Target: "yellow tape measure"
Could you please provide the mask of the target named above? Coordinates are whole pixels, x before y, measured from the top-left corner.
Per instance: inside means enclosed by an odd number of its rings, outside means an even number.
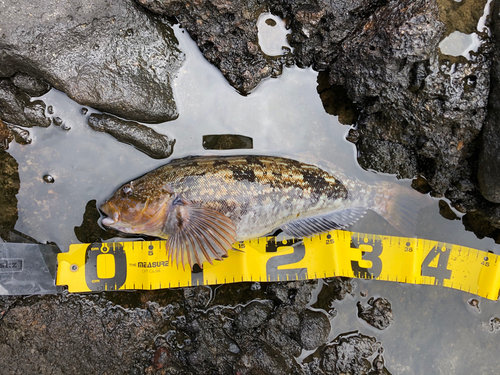
[[[84,292],[117,290],[156,289],[241,282],[301,280],[341,276],[401,282],[413,284],[439,285],[464,291],[494,300],[498,300],[500,288],[500,266],[499,255],[462,246],[422,239],[375,235],[337,230],[311,238],[299,239],[287,238],[283,236],[262,238],[236,243],[224,261],[214,261],[213,265],[206,263],[200,272],[192,272],[190,268],[170,264],[166,254],[165,241],[143,241],[102,243],[70,245],[70,252],[58,254],[57,285],[67,285],[70,292]]]

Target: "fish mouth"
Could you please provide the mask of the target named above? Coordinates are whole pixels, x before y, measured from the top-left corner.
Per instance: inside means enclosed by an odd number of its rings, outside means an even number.
[[[116,208],[113,204],[109,202],[106,202],[100,206],[100,210],[106,215],[102,220],[101,222],[104,226],[113,227],[120,221],[120,216],[118,210],[116,210]]]

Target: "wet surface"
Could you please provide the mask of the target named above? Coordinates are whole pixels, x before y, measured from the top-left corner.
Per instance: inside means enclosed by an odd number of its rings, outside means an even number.
[[[53,368],[58,373],[86,371],[103,372],[111,366],[117,371],[181,372],[185,366],[194,372],[196,368],[227,370],[209,350],[215,343],[221,347],[228,362],[243,373],[254,367],[264,371],[281,367],[283,374],[293,371],[334,373],[350,368],[330,358],[342,354],[367,371],[378,369],[396,374],[457,373],[493,373],[500,365],[496,343],[500,312],[497,303],[445,288],[356,280],[331,279],[305,283],[243,284],[153,292],[102,293],[85,297],[73,296],[34,297],[18,301],[1,299],[0,329],[9,340],[0,346],[1,355],[22,362],[32,347],[43,369]],[[317,73],[309,69],[285,68],[279,79],[268,79],[247,97],[243,97],[227,84],[220,72],[203,59],[195,43],[180,28],[174,28],[181,48],[188,57],[173,85],[180,116],[175,121],[149,126],[157,132],[177,139],[172,158],[196,155],[249,153],[287,156],[328,169],[337,168],[366,181],[388,180],[408,186],[411,181],[365,171],[357,164],[355,146],[345,139],[350,129],[326,112],[318,94]],[[86,242],[118,236],[116,232],[104,231],[98,224],[99,214],[96,207],[120,185],[164,163],[117,141],[110,135],[93,131],[87,124],[88,118],[97,111],[77,105],[60,92],[52,90],[38,99],[47,105],[46,114],[61,120],[69,129],[56,126],[30,128],[32,144],[11,143],[7,153],[0,152],[11,186],[0,185],[9,199],[1,205],[11,213],[4,227],[18,230],[41,242],[54,241],[65,252],[71,243]],[[422,210],[418,225],[418,236],[500,253],[492,239],[479,239],[458,220],[463,214],[436,200],[435,204]],[[205,150],[202,138],[208,134],[243,134],[253,139],[253,150]],[[379,216],[370,212],[351,229],[362,232],[395,235],[400,234]],[[50,332],[55,347],[71,354],[58,356],[55,361],[45,354],[50,348],[48,343],[37,344],[37,336]],[[93,354],[95,361],[91,366],[83,360],[72,361],[72,354],[83,349]],[[18,334],[29,344],[23,351],[14,352],[16,327],[29,326]],[[383,331],[365,322],[381,312]],[[106,343],[100,353],[95,340]],[[359,311],[368,317],[363,320],[358,317]],[[278,349],[286,354],[276,355]]]

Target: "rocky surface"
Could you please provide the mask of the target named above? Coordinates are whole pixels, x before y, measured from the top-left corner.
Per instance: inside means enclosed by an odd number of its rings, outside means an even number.
[[[35,3],[26,1],[0,3],[0,28],[2,35],[0,39],[0,77],[9,77],[19,72],[42,78],[52,86],[66,93],[77,102],[133,120],[148,122],[159,122],[171,120],[178,116],[170,84],[185,56],[177,47],[177,41],[170,27],[157,17],[148,14],[132,0],[117,2],[106,0],[80,1],[58,0],[47,0]]]
[[[257,86],[261,80],[270,77],[275,77],[281,74],[283,63],[290,56],[280,57],[268,57],[261,50],[258,44],[258,37],[257,20],[260,14],[267,11],[269,2],[260,0],[250,2],[244,1],[192,1],[176,0],[172,1],[138,0],[138,3],[159,14],[175,17],[182,27],[186,28],[190,35],[197,43],[204,56],[219,69],[233,87],[243,94],[247,94]]]
[[[387,299],[383,298],[378,298],[376,299],[372,297],[367,301],[367,305],[363,305],[360,301],[357,304],[358,313],[358,317],[365,321],[370,325],[378,329],[383,330],[387,328],[392,324],[394,319],[391,304]]]
[[[172,153],[175,140],[166,135],[160,134],[147,126],[131,121],[126,121],[110,115],[104,114],[91,114],[88,119],[88,124],[93,130],[110,134],[120,142],[132,145],[137,149],[151,157],[157,159],[168,158]]]
[[[18,218],[17,200],[16,196],[20,188],[20,180],[18,170],[18,163],[12,156],[5,151],[0,149],[0,205],[1,209],[0,220],[0,240],[5,237],[7,233],[13,229]]]
[[[488,103],[488,112],[481,139],[481,149],[479,159],[478,181],[482,195],[491,202],[500,203],[500,43],[496,43],[492,53],[491,90]],[[494,7],[492,13],[493,23],[492,28],[492,32],[498,42],[500,39],[500,6],[498,2],[494,2]]]
[[[48,127],[51,123],[51,119],[45,115],[46,106],[44,102],[40,100],[32,100],[32,98],[29,94],[18,87],[12,82],[15,79],[0,79],[0,117],[2,120],[11,124],[26,127],[40,126],[41,127]]]
[[[375,338],[359,334],[343,335],[329,343],[330,320],[324,312],[310,310],[307,306],[317,281],[259,284],[246,283],[217,287],[217,295],[210,287],[197,287],[155,292],[113,293],[82,295],[35,296],[23,299],[12,297],[0,297],[0,332],[4,339],[0,345],[0,363],[6,373],[94,373],[225,374],[328,374],[368,372],[379,368],[385,372],[381,345]],[[302,365],[295,359],[304,349],[316,351]],[[338,279],[339,291],[347,288],[351,281]],[[329,294],[334,300],[343,298],[344,294]],[[367,359],[378,353],[376,359]]]

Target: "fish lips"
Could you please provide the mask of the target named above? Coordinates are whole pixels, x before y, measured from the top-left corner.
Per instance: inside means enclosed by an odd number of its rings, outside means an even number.
[[[102,219],[101,223],[105,226],[112,227],[118,223],[120,219],[120,216],[118,211],[114,205],[111,202],[107,201],[99,207],[100,211],[104,213],[106,216]]]

